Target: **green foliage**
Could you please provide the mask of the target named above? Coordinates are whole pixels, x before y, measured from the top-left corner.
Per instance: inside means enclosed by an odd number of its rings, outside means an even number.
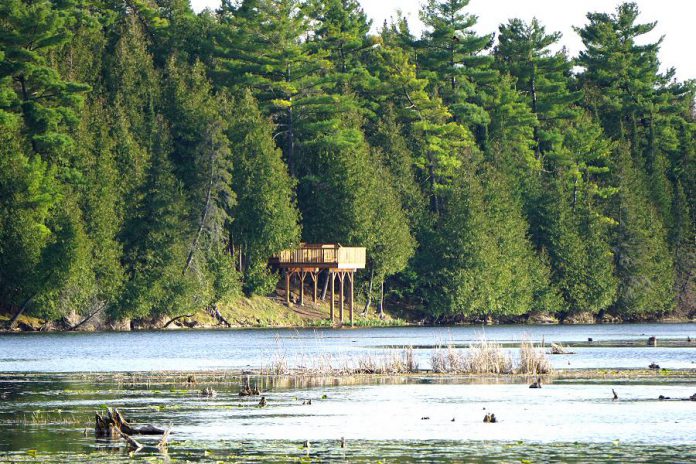
[[[467,12],[469,0],[429,0],[422,6],[423,34],[415,38],[401,14],[373,35],[370,22],[356,0],[225,0],[217,12],[194,13],[187,0],[75,1],[5,0],[0,5],[0,310],[18,316],[23,312],[52,319],[93,316],[104,309],[108,319],[155,319],[234,303],[242,295],[268,295],[279,279],[267,265],[268,257],[300,242],[332,242],[367,247],[367,267],[356,283],[372,299],[381,296],[432,320],[509,319],[540,311],[565,316],[584,311],[599,317],[608,312],[627,319],[647,319],[671,313],[694,314],[696,297],[694,226],[696,218],[695,82],[676,82],[673,70],[660,73],[659,44],[644,40],[655,24],[640,24],[637,5],[626,2],[610,13],[589,13],[587,25],[576,30],[585,45],[576,60],[557,48],[561,37],[536,21],[509,20],[497,37],[475,33],[477,18]]]

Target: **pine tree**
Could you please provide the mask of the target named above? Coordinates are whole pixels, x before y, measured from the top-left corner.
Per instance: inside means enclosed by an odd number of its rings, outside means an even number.
[[[87,85],[63,80],[57,71],[47,63],[47,54],[71,38],[67,23],[72,11],[69,4],[55,4],[46,0],[27,3],[20,0],[11,0],[0,4],[0,17],[4,18],[0,30],[0,40],[3,45],[4,58],[0,63],[0,79],[11,78],[16,95],[15,105],[21,112],[25,131],[32,150],[51,162],[59,165],[73,142],[65,130],[76,122],[75,111],[82,101],[83,93],[89,89]]]
[[[467,125],[474,132],[481,147],[485,150],[488,139],[487,128],[490,122],[490,117],[484,109],[485,93],[485,85],[492,83],[498,75],[491,67],[493,57],[481,53],[492,45],[493,35],[478,36],[473,30],[478,18],[463,11],[469,5],[469,0],[430,0],[423,5],[420,17],[426,28],[423,39],[419,43],[420,52],[418,62],[420,74],[429,80],[433,93],[441,96],[444,103],[453,115],[455,120]]]
[[[499,42],[495,49],[496,67],[503,72],[511,75],[516,81],[516,87],[524,97],[533,114],[537,117],[539,123],[534,129],[535,153],[538,160],[543,161],[547,156],[556,157],[560,155],[563,141],[563,133],[561,121],[576,119],[579,110],[573,105],[581,99],[581,94],[570,90],[570,72],[572,64],[563,51],[554,53],[550,51],[550,47],[557,44],[562,36],[559,32],[547,34],[545,29],[535,18],[528,24],[519,19],[512,19],[506,24],[500,26]]]
[[[297,153],[299,141],[304,137],[299,134],[297,124],[310,117],[309,123],[329,129],[333,121],[325,115],[335,113],[336,98],[327,95],[322,91],[325,85],[322,71],[331,67],[331,63],[321,54],[312,53],[303,36],[308,32],[308,20],[298,0],[244,0],[237,7],[226,3],[221,10],[222,25],[218,39],[220,53],[219,66],[215,73],[217,84],[238,89],[253,88],[262,108],[276,122],[276,133],[291,175],[298,176],[296,167],[300,164]]]

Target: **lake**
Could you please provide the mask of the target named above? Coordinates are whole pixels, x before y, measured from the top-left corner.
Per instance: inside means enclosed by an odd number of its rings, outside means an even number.
[[[696,340],[695,324],[637,324],[629,325],[554,326],[425,327],[356,329],[179,331],[116,333],[33,333],[0,335],[0,462],[94,462],[131,462],[123,443],[94,439],[93,413],[106,405],[120,408],[133,422],[173,426],[168,455],[149,448],[135,456],[151,462],[165,459],[213,462],[247,462],[295,460],[359,462],[439,462],[458,461],[506,462],[563,460],[567,462],[690,461],[696,453],[696,401],[683,401],[696,392],[696,341],[688,344],[687,337]],[[238,393],[246,370],[256,372],[280,354],[294,367],[322,356],[348,360],[367,354],[382,354],[413,345],[420,369],[429,370],[430,355],[437,346],[450,345],[461,350],[483,336],[501,343],[514,357],[521,341],[568,344],[576,354],[549,356],[553,365],[574,375],[553,377],[540,389],[528,389],[529,379],[504,377],[475,378],[428,374],[312,378],[249,376],[249,381],[260,386],[269,405],[258,408],[258,397],[240,397]],[[644,368],[653,361],[663,369],[648,379],[615,376],[583,378],[583,368],[607,369]],[[208,386],[217,390],[214,399],[200,395],[199,389]],[[481,419],[490,411],[500,420],[490,425]],[[198,372],[196,386],[185,383],[189,372]],[[647,336],[657,336],[658,347],[647,347]],[[680,376],[671,376],[671,369],[682,369]],[[146,444],[157,442],[155,437],[141,439]],[[613,401],[612,388],[620,397]]]

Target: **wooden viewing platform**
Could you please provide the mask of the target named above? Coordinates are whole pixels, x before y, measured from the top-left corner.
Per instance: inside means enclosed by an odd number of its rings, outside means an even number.
[[[339,282],[339,317],[341,324],[344,319],[345,289],[344,282],[348,279],[349,299],[348,297],[350,322],[353,325],[354,311],[354,274],[357,269],[364,269],[366,261],[366,249],[362,247],[345,247],[335,243],[309,244],[303,243],[297,248],[284,250],[269,260],[269,264],[284,271],[285,278],[286,304],[291,306],[290,293],[291,278],[296,275],[299,281],[299,304],[304,306],[304,281],[308,275],[313,281],[313,303],[317,302],[318,279],[319,273],[323,270],[327,271],[331,289],[330,314],[332,322],[334,321],[335,309],[336,277]]]

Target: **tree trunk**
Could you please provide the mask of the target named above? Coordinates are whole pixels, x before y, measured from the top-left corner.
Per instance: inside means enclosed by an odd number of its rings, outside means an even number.
[[[380,299],[379,306],[379,310],[378,315],[379,313],[379,318],[382,319],[384,318],[384,280],[381,281]]]
[[[182,274],[186,273],[190,266],[195,252],[197,248],[200,237],[206,222],[210,207],[213,186],[214,184],[215,162],[215,153],[214,138],[211,130],[208,135],[210,138],[210,171],[206,196],[206,198],[200,222],[184,267]]]
[[[95,310],[87,316],[81,321],[75,325],[69,328],[68,331],[74,331],[89,321],[106,307],[106,303],[104,302]]]
[[[428,163],[429,175],[430,179],[431,199],[430,203],[431,205],[431,211],[436,214],[440,213],[439,212],[439,204],[436,191],[436,183],[435,172],[434,161],[429,153],[428,158]]]
[[[327,269],[326,272],[326,276],[323,287],[321,295],[321,301],[325,301],[329,282],[330,278],[330,273]]]
[[[362,315],[364,316],[368,314],[371,305],[374,275],[374,269],[372,269],[371,272],[370,276],[366,302]]]
[[[9,322],[7,327],[10,331],[16,327],[18,320],[24,312],[29,304],[38,293],[37,291],[27,299],[21,306]]]

